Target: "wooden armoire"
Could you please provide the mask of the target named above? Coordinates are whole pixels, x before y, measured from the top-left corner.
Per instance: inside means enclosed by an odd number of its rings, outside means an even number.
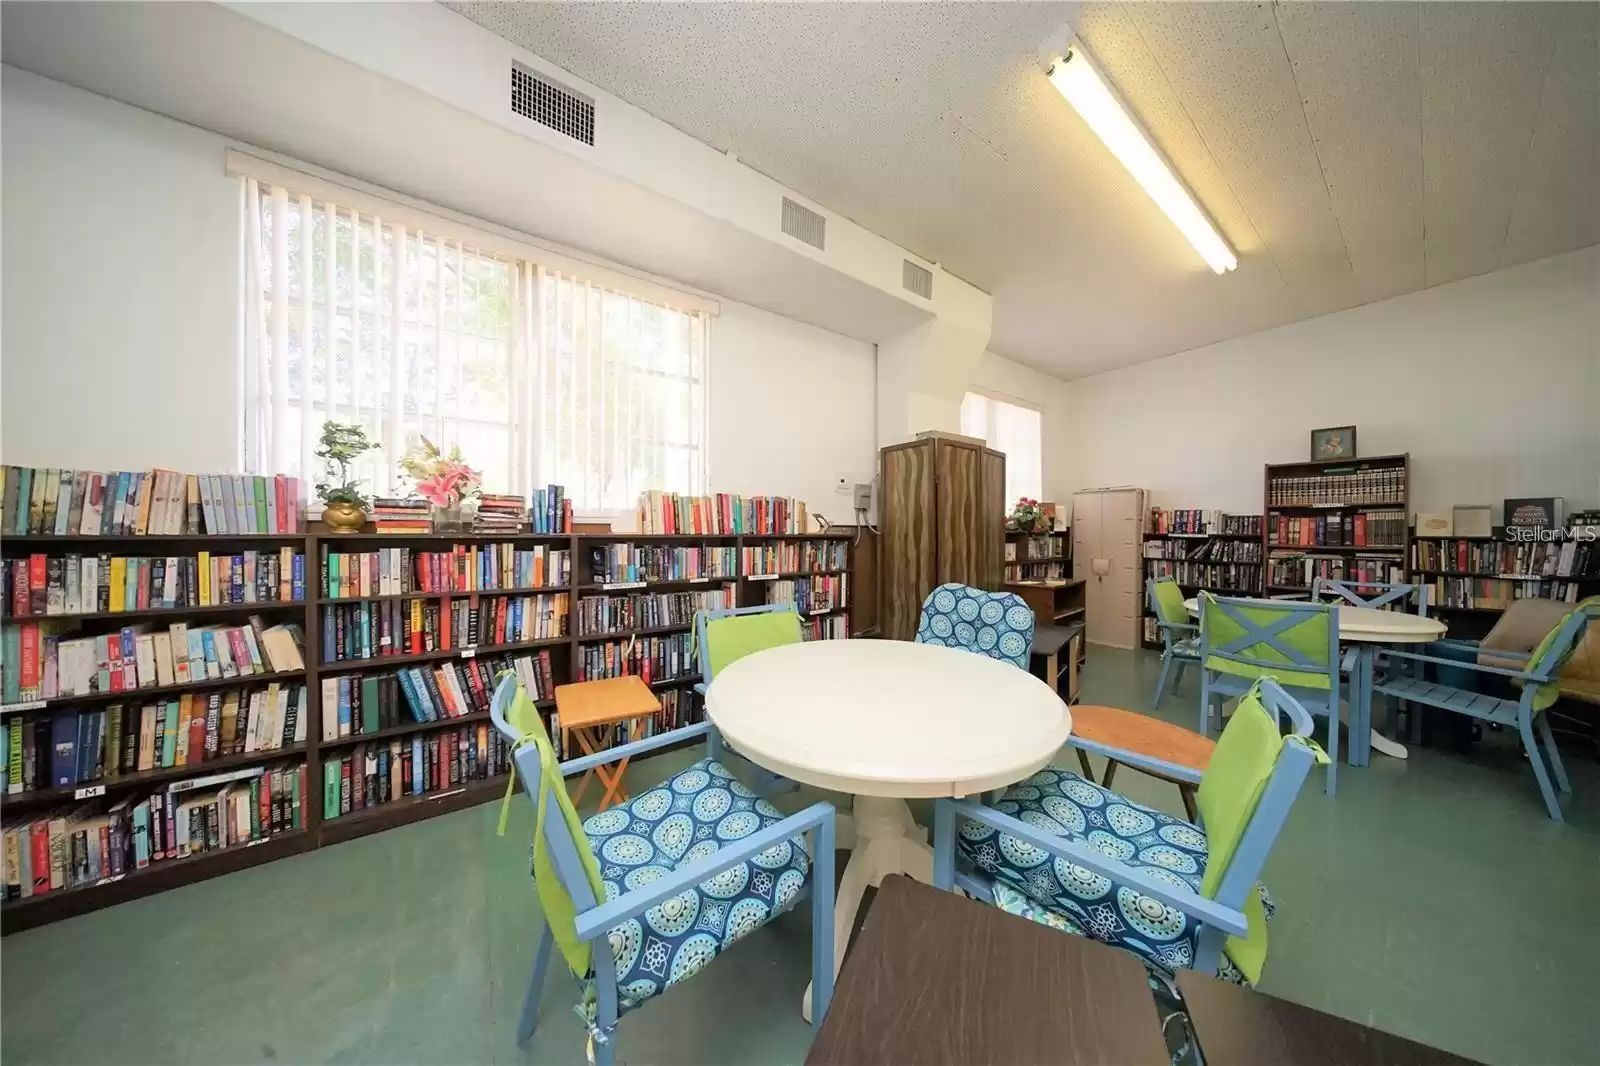
[[[1142,535],[1145,518],[1145,491],[1136,487],[1084,490],[1074,494],[1072,528],[1074,577],[1085,581],[1086,639],[1092,643],[1132,649],[1139,645],[1142,609]]]
[[[914,441],[881,449],[881,489],[879,501],[881,536],[880,618],[883,637],[908,641],[915,637],[922,601],[938,584],[957,582],[988,590],[1000,590],[1003,576],[1005,500],[1005,454],[986,447],[981,440],[945,433],[923,433]]]

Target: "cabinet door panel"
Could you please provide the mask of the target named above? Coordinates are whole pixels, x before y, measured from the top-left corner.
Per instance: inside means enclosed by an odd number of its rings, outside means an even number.
[[[979,587],[993,591],[1001,590],[1003,580],[1005,531],[1004,527],[1007,502],[1005,496],[1006,458],[1003,453],[985,450],[981,455],[982,479],[978,519],[984,536],[982,547]]]
[[[882,601],[880,605],[881,631],[887,639],[909,640],[914,637],[924,596],[935,586],[935,501],[932,442],[886,448],[882,452],[882,489],[880,501],[882,540],[880,548]]]
[[[983,450],[974,446],[939,439],[935,452],[935,464],[938,481],[936,519],[938,543],[937,583],[956,582],[981,588],[984,575],[983,554],[987,540],[980,519]]]

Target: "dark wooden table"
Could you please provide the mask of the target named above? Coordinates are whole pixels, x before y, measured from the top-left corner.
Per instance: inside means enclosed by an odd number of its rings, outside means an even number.
[[[1119,1066],[1165,1066],[1169,1061],[1145,970],[1131,955],[1087,939],[1057,931],[894,874],[884,880],[842,970],[831,1007],[806,1062],[808,1066],[915,1064],[919,1066],[1016,1066],[1020,1064],[1115,1064]]]
[[[1177,983],[1207,1066],[1437,1066],[1473,1062],[1449,1053],[1186,969],[1177,973]]]

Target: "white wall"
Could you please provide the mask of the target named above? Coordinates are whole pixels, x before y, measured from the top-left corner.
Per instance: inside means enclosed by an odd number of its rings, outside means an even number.
[[[1137,485],[1152,490],[1154,505],[1260,512],[1263,463],[1306,460],[1312,428],[1355,424],[1360,455],[1411,453],[1413,510],[1444,512],[1457,503],[1499,505],[1508,496],[1564,495],[1570,509],[1600,501],[1600,246],[1214,345],[1066,384],[1073,486]]]
[[[192,470],[235,470],[239,451],[235,412],[239,239],[239,190],[222,172],[222,138],[7,67],[0,88],[4,191],[0,230],[4,275],[0,364],[3,411],[0,445],[6,464],[127,469],[161,465]]]
[[[991,352],[985,352],[979,365],[971,387],[999,398],[1038,408],[1042,411],[1042,500],[1068,504],[1075,488],[1069,431],[1067,383]]]
[[[237,375],[239,190],[223,173],[225,138],[22,71],[4,67],[0,111],[3,128],[3,333],[0,337],[0,454],[8,464],[108,468],[170,467],[220,472],[238,469]],[[875,470],[873,346],[725,299],[713,331],[710,463],[716,491],[796,495],[837,521],[851,518],[849,498],[832,493],[834,476],[866,481]]]

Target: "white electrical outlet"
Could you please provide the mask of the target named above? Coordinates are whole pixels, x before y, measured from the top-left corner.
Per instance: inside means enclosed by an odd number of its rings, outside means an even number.
[[[853,478],[846,475],[836,475],[834,481],[834,492],[839,495],[844,496],[848,496],[852,494],[853,490]]]

